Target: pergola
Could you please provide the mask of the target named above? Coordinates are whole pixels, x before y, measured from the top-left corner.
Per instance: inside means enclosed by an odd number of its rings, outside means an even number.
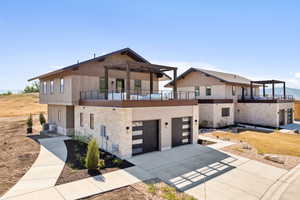
[[[263,85],[263,97],[267,96],[266,95],[265,89],[267,84],[272,84],[272,99],[275,99],[275,84],[283,84],[283,95],[285,100],[286,98],[286,85],[284,81],[276,80],[263,80],[259,81],[251,81],[250,83],[251,91],[250,89],[251,95],[251,99],[255,98],[253,96],[253,84],[259,84]]]
[[[134,72],[149,73],[150,85],[150,94],[154,93],[153,92],[153,74],[157,74],[157,75],[162,77],[164,72],[169,71],[173,71],[173,80],[175,80],[176,80],[177,76],[177,68],[168,66],[154,64],[138,62],[130,61],[125,62],[127,63],[117,64],[104,65],[105,71],[105,76],[104,74],[105,82],[105,96],[107,99],[108,95],[108,74],[109,70],[113,70],[126,71],[126,86],[125,90],[127,99],[130,99],[130,76],[131,72]],[[174,95],[174,99],[177,99],[177,86],[176,81],[174,81],[173,89]]]

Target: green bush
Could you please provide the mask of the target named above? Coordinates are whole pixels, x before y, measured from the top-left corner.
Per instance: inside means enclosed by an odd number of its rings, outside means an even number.
[[[117,166],[121,166],[123,162],[124,161],[118,158],[114,158],[112,161],[113,164]]]
[[[43,126],[46,122],[46,121],[45,117],[43,113],[40,113],[39,116],[39,120],[41,125]]]
[[[101,158],[98,162],[98,166],[100,169],[104,169],[105,167],[105,161],[102,159]]]
[[[92,139],[89,143],[85,162],[86,166],[87,169],[92,170],[96,170],[98,167],[99,156],[99,152],[98,145],[95,139]]]
[[[148,184],[148,192],[153,195],[155,195],[157,193],[158,189],[154,184]]]
[[[40,88],[39,82],[35,81],[37,82],[33,82],[31,85],[24,87],[26,88],[22,91],[25,93],[34,93],[39,92]]]
[[[10,91],[6,91],[8,92],[2,93],[1,92],[0,96],[7,96],[12,95],[12,92]]]
[[[28,118],[26,123],[28,128],[32,128],[33,124],[33,121],[31,113]]]

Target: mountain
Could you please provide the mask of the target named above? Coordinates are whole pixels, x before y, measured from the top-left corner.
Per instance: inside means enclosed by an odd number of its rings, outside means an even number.
[[[292,95],[295,99],[300,100],[300,89],[290,88],[286,88],[286,95]],[[283,88],[275,88],[275,95],[283,95]],[[267,94],[271,95],[272,93],[272,88],[267,88],[266,90],[266,94]],[[261,90],[261,95],[262,93],[262,88]]]

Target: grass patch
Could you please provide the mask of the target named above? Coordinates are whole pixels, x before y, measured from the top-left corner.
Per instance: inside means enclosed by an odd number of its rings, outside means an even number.
[[[33,114],[46,113],[47,111],[47,106],[42,104],[39,104],[39,97],[38,93],[33,93],[29,94],[18,94],[4,95],[0,96],[0,117],[12,117],[29,115],[30,113]]]
[[[259,154],[278,154],[285,155],[296,156],[300,157],[300,136],[296,135],[286,134],[275,132],[268,134],[258,132],[254,131],[246,131],[240,134],[235,134],[227,132],[214,132],[213,135],[222,139],[228,139],[236,141],[242,141],[246,142],[256,149]]]

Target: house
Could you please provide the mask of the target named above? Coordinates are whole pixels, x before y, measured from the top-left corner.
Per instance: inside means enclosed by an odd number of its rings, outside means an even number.
[[[252,81],[244,77],[234,74],[196,68],[191,68],[169,83],[164,87],[171,87],[176,85],[179,94],[179,98],[187,94],[192,97],[198,100],[199,116],[199,122],[200,126],[217,128],[232,125],[238,123],[275,127],[279,127],[293,122],[293,97],[286,95],[285,88],[285,82],[273,80],[259,81]],[[275,95],[274,84],[284,84],[284,94],[280,96]],[[272,86],[272,96],[267,96],[264,89],[271,84]],[[260,95],[260,87],[263,87],[263,95]]]
[[[101,148],[122,158],[127,158],[139,154],[154,151],[161,151],[181,145],[197,143],[198,133],[198,101],[191,97],[178,98],[176,82],[172,91],[159,91],[159,81],[171,78],[164,72],[171,71],[177,78],[177,68],[168,66],[153,64],[129,48],[126,48],[82,62],[45,74],[35,77],[29,80],[39,79],[41,85],[40,94],[40,104],[48,104],[48,122],[57,129],[59,134],[91,137],[95,138]]]

